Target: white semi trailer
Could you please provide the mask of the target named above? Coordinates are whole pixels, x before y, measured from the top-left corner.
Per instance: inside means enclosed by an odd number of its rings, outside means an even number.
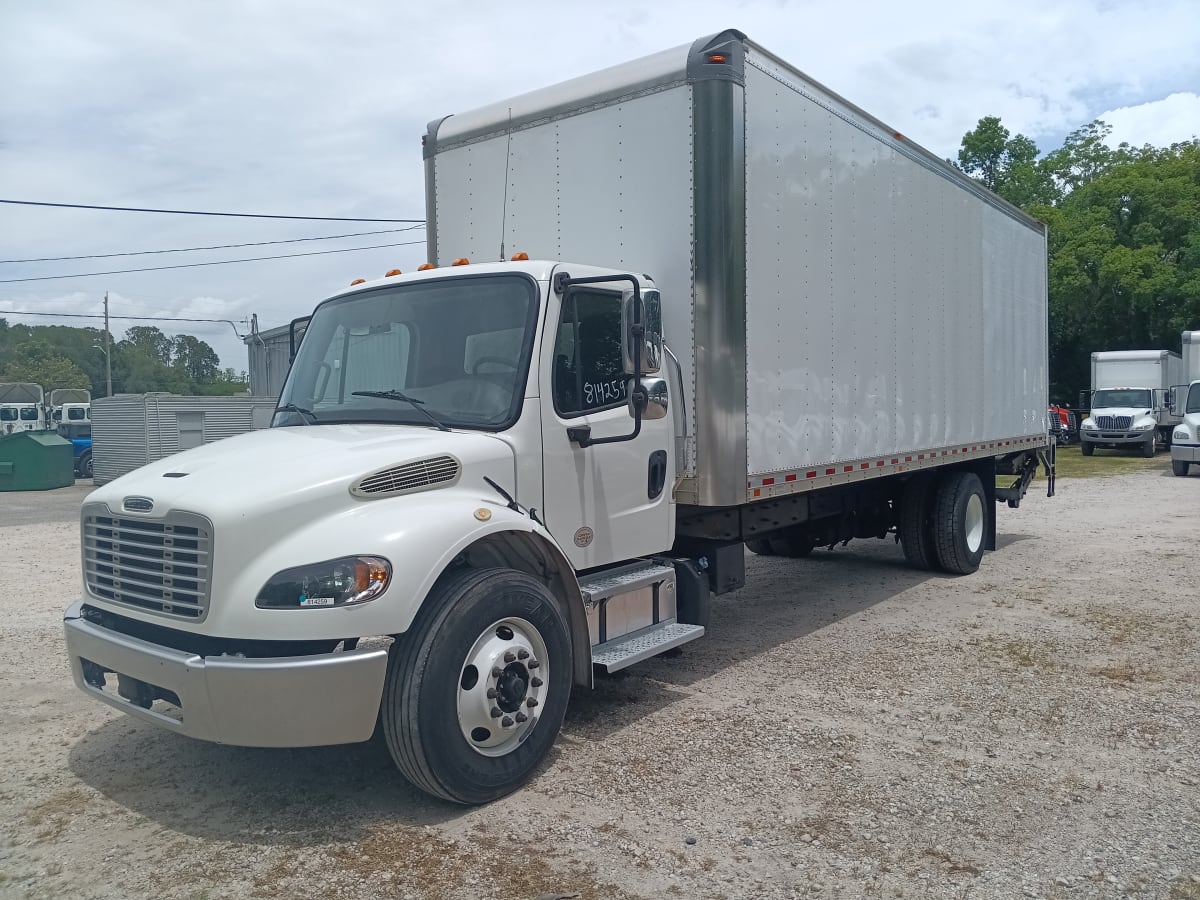
[[[1085,456],[1092,456],[1096,447],[1138,449],[1145,458],[1154,457],[1158,441],[1169,448],[1173,429],[1180,419],[1171,409],[1169,399],[1172,386],[1180,384],[1183,370],[1181,355],[1165,350],[1094,351],[1091,360],[1091,392],[1082,405],[1090,410],[1080,427],[1081,452]]]
[[[995,544],[997,501],[1018,504],[1047,450],[1046,236],[1043,226],[735,31],[433,124],[425,138],[430,263],[419,271],[358,283],[317,306],[298,349],[271,428],[153,462],[91,494],[82,509],[84,594],[64,618],[74,680],[93,697],[182,734],[236,745],[295,746],[367,740],[378,722],[399,770],[423,790],[455,802],[482,803],[514,789],[530,776],[556,739],[571,688],[704,635],[711,596],[743,586],[746,542],[761,552],[797,556],[855,538],[897,538],[917,568],[969,574]]]
[[[1181,417],[1173,432],[1171,447],[1172,470],[1176,476],[1186,476],[1191,465],[1200,465],[1200,331],[1184,331],[1182,335],[1182,384],[1175,387],[1173,412]]]

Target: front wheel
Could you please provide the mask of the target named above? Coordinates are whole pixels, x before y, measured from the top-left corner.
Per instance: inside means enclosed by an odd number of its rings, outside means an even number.
[[[469,570],[448,577],[429,595],[412,629],[392,645],[381,713],[384,737],[394,762],[409,781],[430,794],[461,804],[483,804],[514,791],[531,776],[556,739],[563,720],[572,681],[572,650],[567,625],[549,589],[529,575],[506,569]]]
[[[1186,476],[1188,472],[1190,463],[1186,461],[1180,460],[1172,459],[1172,471],[1175,476]]]
[[[934,516],[934,532],[938,563],[944,571],[955,574],[968,574],[977,570],[983,555],[987,516],[986,498],[980,478],[972,472],[952,471],[943,476],[938,487]]]
[[[1092,457],[1095,448],[1093,444],[1085,440],[1081,440],[1081,452],[1084,457]]]
[[[1149,437],[1145,441],[1142,446],[1142,458],[1152,458],[1155,456],[1156,448],[1156,438],[1152,432]]]

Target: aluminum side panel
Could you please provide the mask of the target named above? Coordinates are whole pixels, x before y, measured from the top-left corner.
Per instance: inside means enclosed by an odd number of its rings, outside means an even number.
[[[1044,235],[903,153],[845,116],[837,115],[800,93],[784,74],[751,53],[746,70],[748,476],[902,452],[1044,432],[1047,383]]]
[[[498,259],[503,221],[506,256],[521,250],[534,259],[559,259],[651,275],[662,294],[665,337],[679,358],[687,395],[689,422],[695,422],[692,308],[692,88],[679,86],[575,115],[565,115],[513,132],[510,148],[505,134],[437,151],[435,158],[437,244],[441,265],[463,255],[476,262]],[[504,196],[506,157],[508,174],[507,211]]]

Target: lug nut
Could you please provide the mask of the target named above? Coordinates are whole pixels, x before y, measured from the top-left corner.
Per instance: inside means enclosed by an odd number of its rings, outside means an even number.
[[[526,660],[530,655],[529,651],[524,649],[520,649],[517,653],[517,658],[520,660]]]
[[[494,678],[499,678],[503,673],[503,669],[498,666],[494,666],[491,671],[491,676]]]
[[[540,662],[534,658],[531,658],[526,665],[530,669],[535,669],[540,667]]]
[[[526,699],[526,706],[530,708],[535,708],[538,704],[538,699],[531,697]]]
[[[539,677],[535,676],[531,678],[530,685],[533,687],[541,687],[544,682]]]
[[[506,663],[511,663],[516,659],[516,655],[511,651],[506,651],[503,658]]]
[[[512,717],[504,716],[501,721],[501,725],[506,728],[514,726],[514,721]]]
[[[488,699],[496,699],[498,696],[498,692],[496,688],[488,688],[486,695]]]
[[[517,723],[523,723],[527,721],[528,717],[522,712],[517,712],[515,715],[515,719]]]
[[[490,711],[490,716],[493,718],[500,718],[502,715],[502,711],[497,707],[493,706]]]

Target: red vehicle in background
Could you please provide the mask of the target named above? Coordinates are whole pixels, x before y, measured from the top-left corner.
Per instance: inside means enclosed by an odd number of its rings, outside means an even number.
[[[1050,431],[1058,444],[1068,444],[1078,439],[1078,420],[1074,412],[1063,406],[1049,405],[1048,410]]]

